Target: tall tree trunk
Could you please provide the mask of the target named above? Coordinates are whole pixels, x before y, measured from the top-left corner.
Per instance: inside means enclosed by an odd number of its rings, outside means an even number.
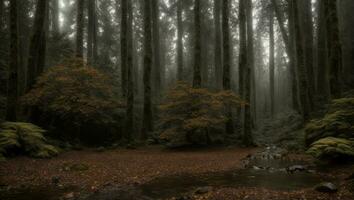
[[[270,54],[269,55],[269,67],[270,95],[270,104],[271,104],[270,108],[271,112],[271,116],[272,118],[274,117],[275,107],[275,83],[274,79],[275,67],[275,62],[274,57],[275,59],[274,52],[275,48],[274,29],[274,11],[272,6],[270,7],[269,16],[269,42],[270,40],[269,50]]]
[[[183,10],[183,0],[178,0],[177,5],[177,79],[178,81],[182,81],[183,79],[183,20],[182,16]]]
[[[153,121],[152,111],[151,88],[151,81],[152,61],[153,57],[152,52],[153,51],[152,46],[152,38],[151,11],[151,0],[145,0],[144,3],[144,75],[143,79],[144,83],[144,105],[143,122],[142,139],[147,139],[149,133],[153,131]]]
[[[313,108],[314,104],[314,99],[313,95],[315,92],[315,82],[313,56],[313,51],[314,43],[313,32],[312,7],[312,2],[308,0],[300,0],[299,3],[301,9],[301,13],[300,18],[302,21],[303,26],[304,46],[305,61],[307,73],[308,81],[308,85],[309,85],[308,89],[309,95],[308,93],[311,108]]]
[[[330,91],[332,98],[337,98],[341,97],[342,89],[342,52],[340,40],[338,17],[337,8],[337,0],[325,0],[325,4],[327,24],[327,45],[328,43],[329,70],[330,74],[329,79],[330,87]]]
[[[127,63],[127,55],[128,45],[127,41],[128,21],[128,1],[130,0],[121,0],[121,47],[121,78],[122,96],[125,97],[126,97],[127,89]]]
[[[245,72],[247,65],[247,41],[246,28],[247,30],[246,23],[246,13],[245,11],[246,3],[244,0],[240,0],[239,7],[239,21],[240,41],[239,60],[239,95],[244,98],[244,92]]]
[[[10,0],[10,6],[9,4],[10,14],[10,52],[9,75],[8,82],[7,103],[6,120],[11,121],[16,121],[17,119],[16,110],[17,112],[18,98],[18,85],[17,87],[18,81],[18,40],[18,25],[17,0]]]
[[[0,25],[1,23],[0,28],[0,32],[3,28],[3,23],[4,19],[3,21],[4,9],[4,0],[0,0]]]
[[[127,105],[126,116],[126,134],[125,136],[128,141],[131,140],[132,133],[134,129],[134,85],[133,72],[134,68],[133,61],[133,32],[132,28],[133,18],[133,12],[132,3],[130,0],[128,3],[128,20],[127,27],[128,29],[127,34],[128,32],[127,38],[128,42],[127,59],[127,96],[126,101]]]
[[[215,41],[214,60],[215,77],[216,85],[216,90],[220,90],[223,84],[222,77],[223,72],[222,51],[222,47],[221,28],[220,18],[221,14],[221,1],[219,0],[214,0],[214,17]]]
[[[297,0],[292,0],[292,4],[294,16],[295,30],[296,45],[297,61],[298,69],[299,81],[300,99],[302,110],[302,114],[305,122],[309,119],[310,110],[310,106],[308,94],[308,85],[307,72],[305,62],[304,52],[303,49],[304,49],[303,45],[304,45],[302,32],[300,24],[299,13],[299,8]]]
[[[222,23],[223,43],[223,61],[224,59],[223,66],[223,89],[226,90],[231,90],[231,80],[230,82],[231,76],[230,70],[231,66],[230,43],[230,38],[229,17],[230,13],[229,8],[229,0],[223,0],[222,3]],[[233,125],[232,113],[232,109],[228,107],[227,112],[228,118],[226,124],[226,132],[229,134],[233,134],[234,130]],[[219,68],[222,66],[218,66]]]
[[[246,13],[247,21],[247,36],[248,40],[247,47],[247,57],[248,63],[251,69],[251,88],[250,92],[251,96],[250,105],[251,105],[252,125],[253,127],[256,126],[256,120],[257,122],[256,116],[257,111],[256,108],[256,89],[255,70],[254,49],[254,40],[253,19],[253,5],[252,0],[248,1],[247,2],[247,9]]]
[[[288,4],[289,28],[289,36],[288,34],[285,27],[284,23],[284,19],[279,7],[277,0],[272,0],[273,7],[275,12],[276,16],[280,29],[283,40],[286,48],[286,52],[289,58],[289,64],[291,81],[292,101],[292,105],[293,109],[300,113],[300,107],[298,99],[299,92],[298,91],[298,87],[296,69],[296,57],[295,46],[294,42],[295,34],[293,16],[292,4],[292,0],[288,0]]]
[[[245,71],[247,64],[247,36],[246,29],[247,31],[246,22],[245,2],[244,0],[240,0],[239,7],[239,27],[240,41],[239,60],[239,95],[244,98],[244,88],[245,76],[244,78]]]
[[[251,104],[249,106],[245,106],[244,117],[244,128],[243,141],[245,145],[249,146],[253,145],[252,128],[252,120],[251,105],[252,107],[251,100],[251,90],[252,74],[252,70],[254,63],[253,52],[253,34],[252,5],[252,0],[245,0],[244,5],[246,10],[247,38],[247,49],[246,47],[247,53],[247,64],[245,70],[245,84],[245,98],[246,102],[248,102]]]
[[[194,40],[195,44],[194,45],[194,62],[193,81],[193,87],[198,88],[202,87],[201,86],[201,19],[200,17],[201,13],[200,4],[200,0],[194,0],[194,27],[195,31]]]
[[[160,96],[161,91],[161,64],[160,57],[161,59],[160,48],[160,31],[159,10],[159,0],[151,0],[152,2],[152,22],[153,44],[153,60],[154,66],[153,70],[154,74],[154,93],[156,97],[156,101],[158,101]]]
[[[329,84],[328,75],[328,61],[327,54],[328,56],[327,45],[327,28],[325,12],[325,6],[324,4],[326,0],[319,0],[318,21],[317,45],[317,54],[318,52],[317,59],[318,68],[317,75],[317,93],[321,98],[322,96],[324,102],[328,102],[330,98]]]
[[[54,34],[56,34],[60,33],[59,16],[59,0],[51,0],[51,4],[52,10],[51,8],[52,26],[52,30]]]
[[[97,25],[96,18],[96,0],[89,0],[88,3],[88,17],[87,42],[87,61],[89,65],[94,65],[94,64],[96,60],[95,52],[95,48],[97,48],[95,43],[97,42],[97,30],[96,23]]]
[[[77,0],[77,11],[76,26],[77,24],[76,31],[76,57],[80,59],[84,58],[83,57],[83,49],[84,31],[84,0]]]
[[[32,88],[38,75],[43,71],[45,59],[46,39],[46,25],[48,2],[47,0],[38,0],[36,9],[34,26],[33,30],[33,34],[31,38],[29,50],[29,54],[27,70],[27,82],[26,87],[28,92]]]

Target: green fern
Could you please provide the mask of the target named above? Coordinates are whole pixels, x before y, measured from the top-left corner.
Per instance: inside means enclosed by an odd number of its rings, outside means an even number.
[[[18,122],[5,122],[0,125],[0,151],[1,155],[6,154],[7,150],[11,148],[15,148],[19,149],[28,155],[38,158],[49,158],[55,156],[59,153],[59,149],[49,144],[44,136],[45,130],[35,125],[30,123]]]

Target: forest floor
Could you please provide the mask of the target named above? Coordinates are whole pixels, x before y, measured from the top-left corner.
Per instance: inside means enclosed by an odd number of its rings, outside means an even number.
[[[113,186],[123,187],[124,194],[131,187],[137,187],[163,177],[191,177],[203,174],[209,174],[241,169],[245,158],[260,149],[252,148],[220,148],[200,150],[165,150],[158,146],[134,150],[122,149],[102,151],[92,150],[72,151],[64,153],[55,158],[47,160],[32,159],[27,157],[19,157],[0,163],[0,199],[9,199],[18,200],[33,199],[39,196],[44,199],[74,199],[89,193],[97,193],[105,188]],[[353,166],[347,166],[334,170],[330,170],[326,176],[331,177],[336,177],[336,180],[343,180],[337,183],[342,187],[338,193],[328,194],[315,192],[312,187],[289,191],[269,189],[260,187],[214,187],[201,189],[194,195],[171,199],[210,199],[214,200],[233,199],[248,199],[252,200],[265,199],[283,200],[288,199],[336,199],[353,200],[354,196],[343,186],[344,180]],[[165,181],[160,184],[168,184],[171,182]],[[129,199],[144,199],[138,197],[134,198],[130,197]],[[154,187],[148,186],[148,190]]]

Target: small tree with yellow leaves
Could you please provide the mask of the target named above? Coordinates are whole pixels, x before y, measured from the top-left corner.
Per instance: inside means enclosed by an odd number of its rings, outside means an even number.
[[[168,92],[166,100],[160,105],[161,116],[160,117],[160,139],[164,141],[169,146],[174,147],[190,145],[206,145],[218,143],[222,143],[225,136],[225,124],[227,120],[226,109],[230,106],[237,108],[244,102],[231,91],[214,92],[201,88],[194,88],[183,82],[179,82],[175,87]]]
[[[38,109],[41,115],[46,117],[47,123],[54,120],[54,126],[62,126],[59,128],[75,128],[76,133],[86,131],[81,129],[93,124],[110,126],[118,123],[116,120],[123,116],[124,112],[123,107],[118,100],[119,98],[115,91],[119,91],[110,77],[92,67],[88,66],[83,62],[79,60],[70,60],[63,65],[52,67],[39,77],[34,87],[29,93],[24,96],[23,101],[26,106]]]

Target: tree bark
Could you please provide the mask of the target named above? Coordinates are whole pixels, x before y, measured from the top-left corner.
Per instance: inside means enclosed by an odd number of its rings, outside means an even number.
[[[7,99],[7,103],[6,120],[11,121],[16,121],[17,117],[16,112],[17,114],[18,96],[18,55],[18,25],[17,0],[10,0],[10,6],[9,4],[10,14],[10,54],[9,73],[8,84]]]
[[[160,57],[161,59],[160,48],[160,31],[159,10],[159,0],[151,0],[152,2],[152,23],[153,43],[153,63],[154,69],[153,67],[154,77],[154,93],[156,97],[156,101],[158,101],[161,93],[161,62]]]
[[[247,1],[247,9],[246,13],[247,21],[247,36],[248,40],[247,47],[247,59],[249,63],[249,65],[251,69],[251,78],[250,76],[251,82],[251,86],[250,93],[251,97],[250,101],[251,111],[252,123],[252,127],[256,126],[257,117],[256,102],[256,89],[255,70],[254,49],[254,40],[253,19],[253,5],[252,1]]]
[[[52,5],[51,13],[52,21],[51,19],[52,23],[52,30],[54,34],[58,34],[60,33],[59,16],[59,0],[51,0],[51,7]]]
[[[295,36],[293,12],[292,7],[292,0],[288,0],[288,5],[289,27],[289,36],[285,28],[283,15],[281,14],[277,0],[272,0],[273,7],[275,12],[276,16],[284,43],[285,44],[286,52],[289,58],[289,64],[291,81],[292,101],[292,105],[293,109],[300,113],[300,107],[298,97],[299,93],[298,91],[298,87],[296,69],[296,56],[294,40]]]
[[[317,54],[318,52],[317,59],[318,64],[317,79],[317,93],[321,98],[322,96],[324,102],[328,102],[330,98],[329,84],[328,71],[328,61],[327,54],[328,56],[327,43],[327,28],[325,12],[325,0],[319,0],[318,26],[317,41]]]
[[[302,113],[304,121],[308,121],[310,112],[310,107],[308,93],[308,85],[307,72],[305,63],[304,50],[303,52],[304,47],[302,31],[301,29],[299,15],[299,8],[297,0],[292,0],[293,11],[294,15],[295,30],[296,46],[297,60],[298,70],[299,80],[300,100],[302,109]]]
[[[340,98],[342,93],[342,52],[339,33],[339,28],[337,8],[337,0],[325,0],[325,4],[327,24],[327,36],[328,41],[327,42],[328,46],[329,68],[330,75],[329,77],[330,91],[332,98]]]
[[[216,89],[219,90],[221,89],[223,84],[222,77],[223,72],[222,51],[221,25],[220,21],[221,11],[221,1],[219,0],[214,0],[214,17],[215,41],[214,60],[215,77],[216,85]]]
[[[131,138],[134,128],[134,83],[133,72],[134,68],[133,63],[133,32],[132,28],[133,18],[133,10],[131,1],[129,1],[128,4],[128,21],[127,25],[128,31],[127,30],[128,36],[127,34],[128,45],[127,58],[128,56],[127,63],[127,96],[126,101],[127,105],[126,116],[126,132],[125,136],[128,141],[132,139]]]
[[[153,121],[152,111],[151,88],[151,81],[152,61],[153,57],[152,52],[153,51],[152,47],[152,43],[151,10],[151,0],[145,0],[144,3],[144,75],[143,79],[144,83],[144,105],[143,122],[142,139],[146,140],[149,135],[149,133],[153,131]]]
[[[231,76],[230,70],[231,66],[230,43],[230,36],[229,17],[230,13],[229,8],[229,0],[223,0],[222,3],[222,22],[223,44],[223,75],[223,89],[226,90],[231,90],[231,80],[230,82]],[[233,134],[234,130],[233,126],[232,111],[231,107],[229,107],[227,112],[227,116],[228,118],[226,124],[226,132],[229,134]],[[219,68],[222,66],[218,66]]]
[[[246,0],[244,4],[246,11],[247,34],[247,49],[246,47],[247,53],[247,64],[245,70],[245,98],[246,102],[250,102],[248,106],[245,106],[244,117],[244,128],[243,141],[246,146],[250,146],[253,145],[252,128],[252,120],[251,105],[252,107],[251,100],[251,90],[252,74],[252,70],[254,62],[253,57],[253,37],[252,8],[252,1],[250,0]]]
[[[193,87],[196,88],[200,88],[201,86],[201,26],[200,11],[201,13],[200,6],[200,0],[194,0],[194,25],[195,33],[194,40],[195,44],[194,45],[194,63],[193,82]]]
[[[77,0],[77,9],[76,26],[77,24],[76,31],[76,57],[80,59],[83,59],[83,50],[84,24],[84,0]]]
[[[247,65],[247,41],[246,28],[247,30],[246,23],[246,14],[245,9],[246,3],[244,0],[240,0],[239,7],[239,21],[240,41],[239,60],[239,95],[244,98],[244,94],[245,72]]]
[[[274,12],[273,7],[271,7],[269,13],[269,42],[270,40],[269,50],[270,54],[269,55],[269,67],[270,95],[270,106],[271,116],[273,119],[275,112],[275,83],[274,79],[275,67],[275,60],[274,52],[275,48],[274,29]]]
[[[29,49],[29,55],[27,69],[27,82],[26,87],[28,92],[32,88],[35,83],[37,76],[43,71],[45,59],[46,39],[46,25],[48,2],[47,0],[38,0],[36,9],[34,26]]]
[[[128,1],[130,0],[121,0],[121,47],[121,78],[122,96],[126,98],[127,88],[127,57],[128,51],[127,53],[128,47],[127,38],[128,32],[127,34],[128,28]]]
[[[94,65],[94,64],[96,61],[96,57],[97,53],[94,52],[97,51],[97,43],[96,45],[97,39],[97,30],[96,7],[96,0],[89,0],[88,3],[88,19],[87,38],[87,63],[90,65]]]
[[[309,95],[308,93],[311,109],[312,109],[314,105],[314,99],[313,95],[315,92],[315,82],[313,58],[313,49],[314,45],[313,30],[312,9],[312,2],[308,0],[300,0],[299,3],[301,10],[301,15],[300,19],[302,19],[303,28],[304,44],[304,51],[306,68],[308,80],[308,85],[309,85],[308,89]]]
[[[183,20],[182,16],[183,12],[183,0],[178,0],[177,5],[177,79],[178,81],[182,81],[183,79]]]

